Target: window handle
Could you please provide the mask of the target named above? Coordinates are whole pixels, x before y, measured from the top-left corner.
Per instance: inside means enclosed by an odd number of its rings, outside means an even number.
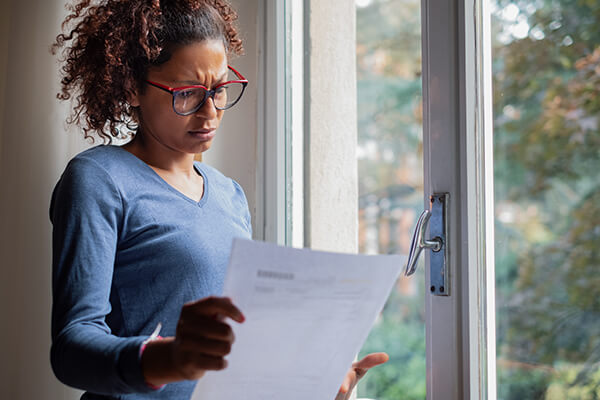
[[[407,263],[405,271],[405,276],[411,276],[416,271],[418,258],[424,249],[432,249],[432,255],[430,261],[430,290],[432,294],[443,296],[449,295],[448,278],[448,270],[447,221],[448,193],[442,194],[435,194],[430,197],[431,203],[431,210],[424,210],[418,220],[412,239]],[[434,237],[430,239],[425,239],[426,233],[429,230],[430,235]]]
[[[437,237],[430,240],[426,240],[424,239],[429,223],[431,216],[431,212],[428,210],[424,210],[419,218],[413,235],[405,273],[406,277],[412,275],[416,270],[419,257],[423,249],[431,249],[434,251],[439,251],[442,246],[441,238]]]

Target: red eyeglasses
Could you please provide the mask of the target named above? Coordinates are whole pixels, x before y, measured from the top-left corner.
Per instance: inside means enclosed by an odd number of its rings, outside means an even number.
[[[239,72],[229,65],[228,69],[234,73],[238,79],[225,82],[218,85],[211,89],[201,85],[193,85],[173,88],[148,80],[145,81],[150,85],[170,93],[172,97],[173,110],[179,115],[185,116],[195,113],[203,106],[207,99],[212,97],[215,108],[219,110],[226,110],[232,107],[239,101],[243,94],[248,82]]]

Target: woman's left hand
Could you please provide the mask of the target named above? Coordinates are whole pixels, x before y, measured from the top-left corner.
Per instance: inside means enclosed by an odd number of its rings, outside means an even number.
[[[371,368],[389,361],[389,356],[385,353],[371,353],[360,360],[353,363],[346,375],[335,400],[347,400],[350,398],[352,391],[358,382],[367,372]]]

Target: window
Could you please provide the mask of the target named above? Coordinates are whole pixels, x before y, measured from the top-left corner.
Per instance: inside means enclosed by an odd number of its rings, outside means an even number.
[[[475,399],[589,399],[598,398],[600,350],[598,339],[598,281],[594,269],[599,265],[600,220],[597,172],[600,168],[599,100],[600,86],[600,4],[596,1],[539,0],[535,1],[349,0],[345,2],[306,0],[302,12],[303,117],[302,197],[304,245],[335,250],[404,254],[416,219],[433,193],[446,192],[450,194],[450,296],[441,297],[428,294],[429,264],[427,254],[417,277],[401,280],[364,350],[387,350],[393,361],[369,375],[358,394],[380,400],[388,398]],[[358,112],[352,108],[357,93]]]
[[[358,138],[357,152],[359,199],[359,252],[369,254],[408,254],[411,241],[411,233],[423,208],[423,166],[421,60],[421,8],[419,0],[356,0],[357,28],[356,48],[358,93],[357,100]],[[421,264],[413,278],[401,276],[361,352],[387,351],[391,361],[370,372],[358,388],[358,397],[382,400],[414,400],[426,398],[425,282],[424,268]]]
[[[404,215],[406,225],[413,223],[421,206],[429,205],[428,195],[439,192],[450,192],[451,239],[448,243],[451,270],[447,279],[453,295],[438,297],[422,290],[428,281],[428,270],[421,271],[421,277],[400,283],[421,291],[421,300],[400,299],[400,303],[424,303],[424,311],[413,311],[413,324],[421,317],[421,329],[425,328],[425,336],[415,340],[420,344],[403,348],[421,352],[421,358],[411,355],[421,365],[402,365],[397,377],[413,373],[425,382],[427,398],[448,400],[485,397],[494,391],[493,383],[488,387],[489,376],[495,371],[489,367],[493,356],[493,314],[488,318],[493,285],[490,290],[486,266],[489,261],[485,246],[491,231],[480,216],[488,213],[489,208],[483,196],[492,180],[479,179],[487,174],[491,165],[487,160],[489,132],[484,112],[479,113],[479,106],[474,95],[488,89],[481,65],[483,28],[481,7],[438,0],[422,2],[423,137],[423,159],[419,161],[419,98],[418,69],[412,73],[413,86],[406,85],[416,95],[409,104],[403,104],[414,114],[405,114],[405,125],[409,125],[405,139],[413,142],[413,151],[407,148],[405,160],[395,160],[394,148],[381,150],[394,169],[394,162],[406,162],[405,171],[414,165],[406,186],[422,187],[422,194],[391,196],[406,202],[399,207],[383,196],[375,201],[379,209],[395,210],[396,215],[380,218],[379,225],[387,230],[388,235],[378,231],[378,239],[373,241],[373,225],[366,220],[361,229],[366,251],[402,251],[403,238],[398,245],[389,233]],[[359,199],[356,174],[357,154],[366,162],[365,151],[369,151],[369,140],[364,140],[359,148],[353,136],[357,129],[356,100],[356,45],[354,27],[356,8],[355,1],[339,2],[310,0],[305,2],[304,15],[305,42],[304,143],[304,225],[306,246],[341,251],[356,251]],[[395,77],[387,70],[386,83],[398,84],[401,71],[397,68]],[[377,3],[392,7],[394,0],[360,3],[366,8]],[[366,205],[360,218],[378,218],[379,210],[370,215]],[[418,26],[418,4],[405,2],[417,15],[412,21]],[[412,47],[418,57],[419,42],[410,41],[407,45]],[[413,394],[418,398],[424,396],[422,383]],[[373,199],[365,189],[364,204]],[[410,215],[410,201],[414,201],[414,217]],[[402,14],[401,24],[407,21],[408,14]]]
[[[597,172],[600,168],[600,100],[600,6],[599,2],[545,1],[526,2],[497,0],[493,3],[495,208],[498,376],[498,399],[596,399],[600,392],[600,318],[599,283],[597,269],[600,264],[600,183]]]

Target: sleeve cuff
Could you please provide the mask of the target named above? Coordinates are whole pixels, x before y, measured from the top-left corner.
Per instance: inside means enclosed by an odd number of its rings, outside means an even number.
[[[139,351],[140,365],[141,367],[141,358],[144,351],[147,345],[151,340],[162,339],[162,336],[158,335],[156,337],[152,336],[145,340],[142,344]],[[149,383],[145,381],[147,387],[148,387],[153,390],[159,390],[165,386],[165,384],[158,386]]]
[[[142,353],[150,338],[155,339],[159,336],[157,335],[153,337],[142,337],[135,341],[122,352],[119,364],[121,375],[124,381],[136,392],[145,393],[157,391],[163,388],[166,385],[157,386],[147,383],[142,371],[141,358]]]

